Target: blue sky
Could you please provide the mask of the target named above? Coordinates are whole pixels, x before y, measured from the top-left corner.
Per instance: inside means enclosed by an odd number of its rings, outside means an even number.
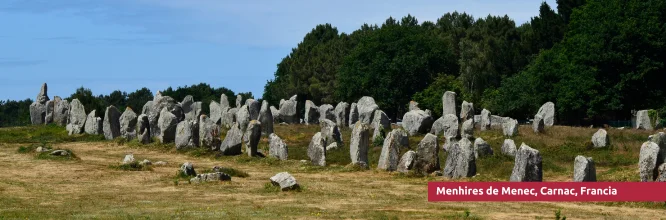
[[[379,25],[390,16],[400,18],[411,13],[421,22],[427,20],[434,21],[446,12],[463,11],[478,17],[490,15],[508,15],[520,25],[538,14],[540,0],[493,1],[487,0],[448,1],[346,0],[327,1],[311,0],[266,0],[244,1],[209,0],[1,0],[0,9],[0,100],[35,98],[43,81],[49,84],[49,96],[67,97],[81,86],[91,89],[95,95],[108,94],[115,89],[130,92],[146,86],[151,91],[206,82],[216,87],[224,86],[236,92],[251,92],[259,99],[266,81],[273,78],[277,63],[291,51],[314,26],[324,23],[330,23],[341,31],[349,33],[366,23]],[[551,8],[556,8],[555,0],[547,0]]]

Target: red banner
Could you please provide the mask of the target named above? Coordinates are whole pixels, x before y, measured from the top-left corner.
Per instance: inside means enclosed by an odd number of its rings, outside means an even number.
[[[666,182],[428,182],[428,201],[434,202],[437,201],[652,201],[657,202],[662,201],[666,201]]]

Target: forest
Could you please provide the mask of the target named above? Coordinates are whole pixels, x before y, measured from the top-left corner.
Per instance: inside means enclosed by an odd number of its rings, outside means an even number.
[[[458,103],[464,100],[473,103],[477,113],[486,108],[494,114],[524,120],[532,117],[543,103],[553,101],[556,105],[558,123],[566,125],[599,125],[611,120],[630,120],[633,110],[655,109],[662,119],[666,119],[666,68],[666,0],[557,0],[555,7],[543,2],[538,9],[538,15],[519,25],[507,15],[478,17],[462,12],[445,13],[438,20],[420,22],[411,14],[399,19],[390,17],[381,24],[365,24],[351,33],[340,32],[331,24],[320,24],[313,28],[296,47],[277,64],[273,79],[267,81],[261,98],[277,108],[280,99],[287,99],[297,93],[301,112],[306,99],[318,105],[343,101],[353,103],[363,96],[373,96],[377,103],[393,120],[401,118],[411,100],[417,101],[422,109],[430,109],[436,118],[441,116],[442,106],[441,96],[446,91],[456,91]],[[86,110],[96,109],[99,116],[107,105],[114,105],[123,111],[126,106],[139,111],[144,103],[154,96],[146,87],[130,93],[115,91],[108,95],[93,96],[91,89],[79,88],[69,99],[77,98],[84,103]],[[211,100],[218,100],[223,92],[233,104],[236,98],[233,92],[225,88],[213,88],[207,84],[202,84],[162,90],[162,94],[181,100],[186,95],[193,95],[196,101],[202,100],[205,113]],[[29,124],[29,107],[31,99],[19,101],[0,101],[0,127]],[[253,97],[251,93],[239,93],[245,97]]]

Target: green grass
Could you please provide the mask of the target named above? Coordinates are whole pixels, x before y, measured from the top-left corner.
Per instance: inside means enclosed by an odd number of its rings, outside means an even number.
[[[109,165],[109,169],[110,168],[123,171],[151,171],[153,170],[151,166],[146,166],[141,164],[137,161],[133,161],[133,162],[125,164],[113,165]]]
[[[53,124],[47,125],[36,125],[20,127],[14,127],[0,128],[0,143],[40,143],[44,142],[53,143],[80,142],[90,142],[105,141],[103,135],[92,135],[84,134],[68,135],[68,133],[63,127]]]
[[[17,153],[24,154],[35,154],[35,159],[44,160],[66,161],[75,160],[80,160],[72,150],[66,149],[60,149],[58,148],[54,149],[46,143],[31,144],[25,146],[21,146],[17,149]],[[51,151],[52,152],[56,150],[63,150],[67,151],[68,155],[66,156],[57,156],[51,155]],[[46,148],[50,150],[43,152],[35,152],[38,147]]]

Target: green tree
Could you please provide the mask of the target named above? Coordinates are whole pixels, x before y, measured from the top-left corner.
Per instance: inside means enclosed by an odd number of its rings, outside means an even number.
[[[105,112],[106,108],[103,104],[103,100],[98,97],[94,96],[91,90],[87,88],[80,87],[71,95],[67,99],[70,103],[74,99],[78,99],[84,107],[87,113],[91,112],[92,110],[96,110],[96,117],[103,117]]]
[[[148,101],[152,101],[154,98],[152,93],[148,88],[144,87],[140,89],[130,93],[127,95],[127,99],[126,103],[127,107],[130,107],[134,112],[138,114],[142,111],[143,107]]]

